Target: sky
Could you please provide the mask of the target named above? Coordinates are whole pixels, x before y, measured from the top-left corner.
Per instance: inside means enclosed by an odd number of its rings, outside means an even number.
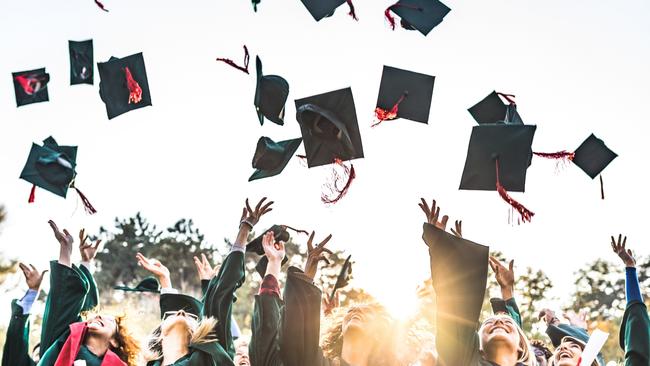
[[[645,0],[597,1],[524,0],[444,1],[453,10],[428,36],[398,28],[392,32],[382,15],[390,1],[354,0],[359,21],[352,21],[344,4],[333,16],[316,23],[300,1],[263,0],[255,14],[249,1],[195,1],[177,2],[104,0],[108,13],[102,11],[90,0],[44,1],[0,1],[0,117],[4,127],[0,135],[0,201],[9,212],[0,237],[1,256],[16,258],[43,267],[59,253],[47,223],[49,219],[74,232],[83,227],[92,232],[139,211],[161,229],[181,218],[192,218],[210,243],[220,244],[224,237],[235,238],[244,199],[268,196],[276,202],[274,210],[259,223],[260,228],[280,223],[315,231],[317,239],[334,234],[329,246],[353,255],[355,283],[395,309],[410,303],[417,285],[429,275],[427,249],[421,239],[424,217],[417,205],[420,197],[435,198],[451,220],[462,219],[464,236],[513,258],[520,274],[527,265],[545,270],[556,286],[548,305],[557,308],[569,302],[574,272],[597,257],[617,261],[609,246],[609,235],[627,233],[629,246],[642,255],[650,255],[647,236],[647,140],[650,135],[647,113],[650,86],[650,2]],[[533,151],[573,150],[593,132],[620,156],[603,172],[606,200],[600,200],[600,185],[572,164],[558,170],[553,162],[535,158],[527,174],[526,192],[511,194],[536,213],[531,224],[515,225],[508,222],[509,207],[493,192],[458,191],[473,120],[466,110],[493,90],[515,94],[521,116],[527,124],[537,124]],[[265,135],[276,141],[300,137],[293,100],[351,86],[362,136],[365,158],[354,161],[357,177],[344,200],[328,208],[320,202],[321,186],[331,169],[326,167],[308,169],[295,158],[279,176],[248,183],[257,138]],[[68,40],[93,39],[95,63],[143,51],[153,105],[108,120],[98,93],[99,77],[95,69],[95,85],[69,86]],[[32,185],[18,178],[32,144],[52,135],[62,145],[78,145],[77,183],[99,212],[89,217],[72,190],[65,200],[39,188],[34,205],[26,203]],[[383,64],[436,76],[428,125],[397,119],[371,129]],[[280,74],[290,83],[285,126],[258,122],[253,104],[255,87],[254,56],[263,60],[265,74]],[[48,85],[50,101],[16,108],[10,72],[46,67],[51,79]],[[226,56],[241,64],[243,44],[251,51],[251,76],[214,60]]]

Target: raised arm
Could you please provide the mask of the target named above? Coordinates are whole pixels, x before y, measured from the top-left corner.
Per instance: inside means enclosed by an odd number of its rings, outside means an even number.
[[[102,240],[96,240],[95,243],[87,243],[88,239],[84,229],[82,229],[79,234],[80,242],[79,249],[81,257],[81,262],[79,268],[80,272],[84,275],[89,285],[89,289],[83,305],[82,312],[90,311],[98,307],[99,303],[99,295],[97,286],[93,276],[94,267],[93,263]]]
[[[213,267],[208,260],[205,254],[201,253],[201,257],[200,259],[196,256],[193,257],[194,262],[201,285],[202,296],[206,295],[210,281],[219,271],[220,266],[218,265]]]
[[[250,232],[264,214],[271,212],[273,201],[265,203],[265,197],[252,209],[247,199],[241,215],[239,230],[230,253],[223,262],[218,273],[210,282],[204,301],[203,315],[217,319],[215,330],[220,343],[232,358],[235,354],[234,342],[231,332],[232,306],[235,299],[235,291],[243,284],[245,276],[244,265],[245,246]]]
[[[66,229],[61,232],[51,219],[49,223],[60,246],[60,252],[58,261],[50,261],[50,290],[47,298],[43,321],[40,346],[41,357],[55,341],[68,330],[69,325],[82,320],[80,315],[83,310],[90,285],[86,276],[80,269],[71,263],[71,253],[74,239]]]
[[[501,293],[501,299],[491,299],[492,308],[495,313],[503,311],[509,315],[521,327],[523,327],[521,314],[514,297],[514,286],[515,282],[514,267],[514,260],[510,261],[507,267],[494,256],[489,256],[489,264],[495,274],[496,280],[500,287]]]
[[[266,270],[259,292],[255,297],[255,304],[251,328],[252,334],[249,346],[249,355],[252,365],[267,366],[277,366],[282,365],[280,353],[280,335],[283,303],[280,297],[280,289],[279,282],[282,260],[285,255],[284,242],[276,242],[272,231],[263,236],[262,244],[265,254],[269,261]]]
[[[40,272],[32,265],[27,265],[19,262],[20,268],[24,274],[28,289],[27,293],[19,300],[13,300],[11,304],[12,309],[11,318],[7,330],[5,346],[4,344],[1,366],[32,366],[36,363],[31,359],[29,349],[29,316],[31,311],[32,303],[36,300],[44,274],[47,270]]]
[[[632,251],[626,248],[626,237],[619,235],[617,241],[612,235],[611,240],[612,250],[617,254],[625,266],[626,276],[626,294],[627,304],[621,325],[619,337],[620,346],[625,352],[625,366],[631,366],[650,365],[650,321],[640,288],[636,271],[636,263]]]
[[[332,236],[328,236],[319,244],[314,247],[313,242],[315,233],[312,232],[307,244],[308,248],[308,257],[304,272],[296,267],[289,267],[284,294],[284,314],[281,337],[281,355],[284,366],[321,365],[324,358],[319,345],[320,334],[321,298],[322,294],[320,289],[313,284],[313,279],[317,271],[318,263],[325,259],[324,252],[332,253],[325,246]]]

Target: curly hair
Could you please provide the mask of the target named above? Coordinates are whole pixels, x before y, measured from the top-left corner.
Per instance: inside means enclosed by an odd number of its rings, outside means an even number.
[[[425,339],[432,341],[432,337],[424,337],[420,327],[402,327],[396,320],[392,318],[381,304],[374,302],[363,304],[359,304],[337,309],[323,319],[324,325],[321,337],[321,346],[324,356],[340,364],[343,345],[343,326],[346,315],[353,311],[358,311],[364,314],[373,314],[372,331],[368,333],[373,339],[373,348],[370,353],[369,364],[376,366],[393,366],[410,364],[416,360],[420,352]]]
[[[117,328],[114,337],[115,342],[117,343],[117,347],[110,346],[110,349],[124,362],[131,366],[137,366],[137,360],[140,349],[139,343],[138,343],[129,330],[125,320],[125,316],[116,316],[116,322]]]

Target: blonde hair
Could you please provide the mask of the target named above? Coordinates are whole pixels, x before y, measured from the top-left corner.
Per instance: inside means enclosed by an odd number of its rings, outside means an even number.
[[[486,318],[480,328],[482,329],[485,322],[491,319],[500,318],[506,318],[511,320],[519,336],[519,341],[518,345],[520,349],[518,352],[518,357],[517,362],[522,364],[526,366],[537,366],[537,363],[534,352],[530,346],[530,342],[528,338],[517,322],[508,315],[502,314],[497,314]],[[480,344],[481,351],[483,351],[483,344]],[[479,341],[481,338],[479,335]]]
[[[188,327],[189,337],[188,346],[192,344],[201,344],[217,342],[218,340],[214,331],[215,325],[217,324],[217,320],[211,317],[202,319],[194,329]],[[161,325],[158,325],[151,333],[148,338],[147,344],[147,348],[144,354],[144,357],[147,362],[157,360],[162,358],[162,344],[163,336],[161,330]]]

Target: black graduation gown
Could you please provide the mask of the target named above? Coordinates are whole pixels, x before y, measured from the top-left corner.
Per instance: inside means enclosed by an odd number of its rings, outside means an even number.
[[[18,304],[18,300],[14,299],[11,304],[12,314],[7,330],[5,343],[3,349],[3,353],[1,366],[33,366],[36,364],[30,356],[29,347],[29,314],[23,314],[23,308]]]
[[[620,346],[625,350],[625,366],[645,366],[650,365],[650,320],[646,306],[642,302],[637,300],[629,303],[626,308],[622,322],[619,336]]]

